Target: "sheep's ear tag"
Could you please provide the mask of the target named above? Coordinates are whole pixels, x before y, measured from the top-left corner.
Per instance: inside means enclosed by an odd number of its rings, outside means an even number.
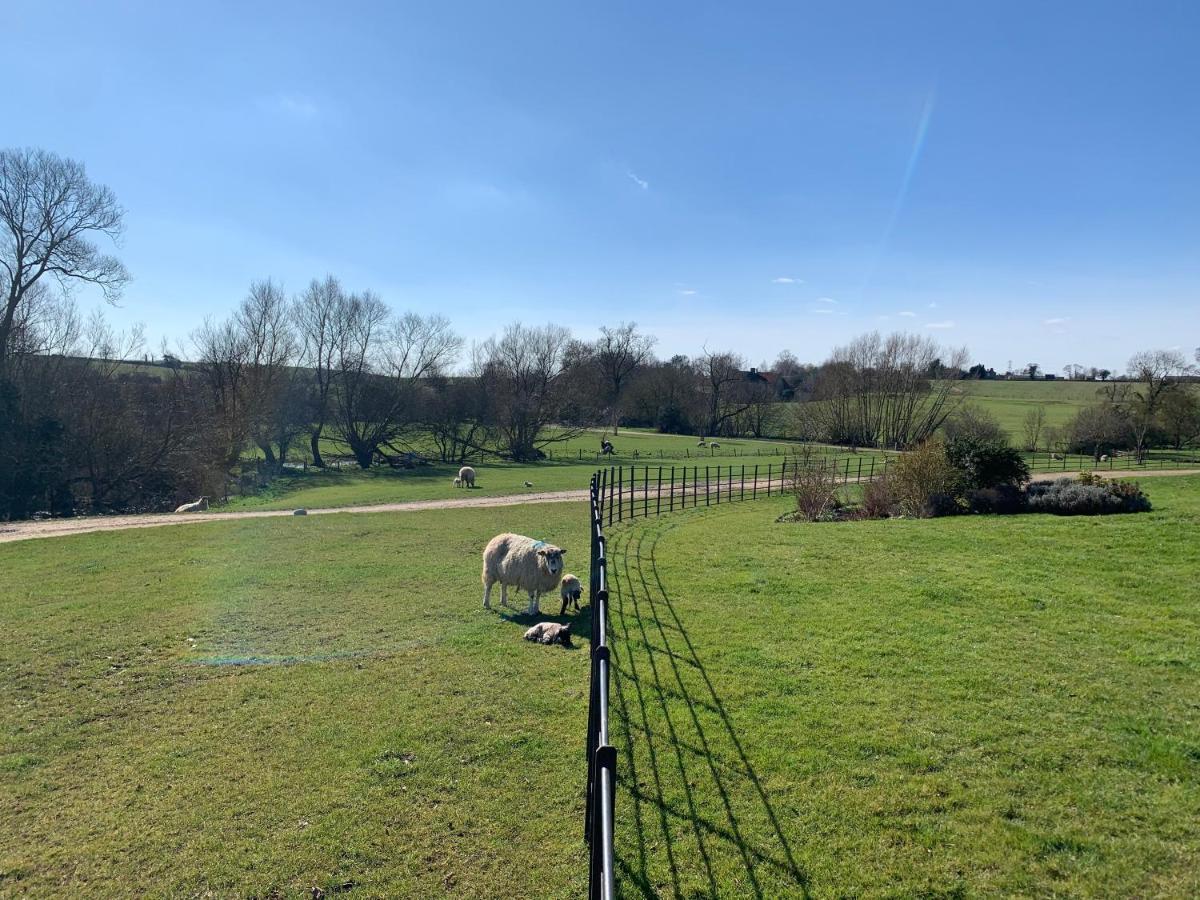
[[[541,540],[534,542],[533,547],[539,550],[546,546],[546,542]]]

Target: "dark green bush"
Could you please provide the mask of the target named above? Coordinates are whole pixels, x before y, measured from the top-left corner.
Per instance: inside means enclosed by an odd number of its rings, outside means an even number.
[[[978,490],[994,488],[1004,485],[1016,487],[1029,480],[1029,470],[1019,451],[1002,443],[991,441],[981,441],[965,437],[950,441],[946,445],[946,456],[951,465],[961,473],[965,488]]]
[[[972,513],[985,514],[1013,514],[1021,512],[1026,508],[1026,500],[1024,492],[1018,487],[1010,485],[1001,485],[997,487],[969,490],[965,498],[969,509]]]

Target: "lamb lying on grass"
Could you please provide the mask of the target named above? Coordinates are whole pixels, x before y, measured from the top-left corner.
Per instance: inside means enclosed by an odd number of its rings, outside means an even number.
[[[524,639],[548,645],[560,643],[565,647],[572,647],[570,629],[570,624],[561,624],[550,622],[544,622],[536,625],[527,630],[524,635]]]
[[[574,610],[579,611],[579,600],[582,594],[582,588],[579,578],[573,574],[564,575],[561,583],[560,590],[562,601],[562,608],[560,615],[565,614],[570,603],[574,603]]]
[[[206,511],[209,509],[209,501],[207,497],[202,497],[196,501],[183,504],[176,508],[175,513],[186,513]]]
[[[545,542],[513,533],[503,533],[493,538],[486,547],[483,554],[482,579],[484,586],[483,606],[490,610],[490,592],[495,583],[501,584],[501,605],[508,606],[507,591],[509,585],[529,593],[528,615],[537,615],[539,611],[538,600],[540,595],[551,591],[558,586],[563,570],[563,549]]]

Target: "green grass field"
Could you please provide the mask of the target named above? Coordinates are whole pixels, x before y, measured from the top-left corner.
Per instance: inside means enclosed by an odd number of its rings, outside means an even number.
[[[527,622],[482,610],[478,555],[488,537],[512,527],[568,547],[567,563],[587,568],[586,507],[581,503],[503,509],[214,523],[4,545],[0,550],[0,630],[5,636],[0,725],[0,896],[172,896],[305,897],[353,881],[353,897],[482,896],[579,896],[586,889],[582,787],[588,664],[587,651],[535,646],[520,639]]]
[[[1045,426],[1062,427],[1081,409],[1098,402],[1101,385],[1097,382],[1047,381],[1007,381],[963,380],[955,384],[955,396],[965,396],[968,402],[993,414],[1008,433],[1011,441],[1018,446],[1024,437],[1024,422],[1028,412],[1040,407],[1045,410]]]
[[[1194,639],[1200,616],[1191,586],[1200,567],[1200,478],[1167,478],[1147,482],[1157,510],[1138,516],[1074,519],[1034,516],[809,524],[776,524],[787,500],[743,504],[656,520],[613,532],[616,744],[621,748],[618,845],[624,893],[636,896],[1197,896],[1200,882],[1195,856],[1200,836],[1200,647]]]
[[[454,489],[452,482],[459,465],[430,465],[408,470],[378,466],[364,472],[356,466],[285,474],[260,494],[231,499],[230,509],[285,509],[303,505],[311,508],[467,497],[467,491]],[[660,465],[716,465],[772,463],[777,466],[796,445],[778,441],[722,440],[719,451],[698,452],[694,438],[643,431],[623,431],[613,440],[618,456],[603,458],[604,464],[650,466],[653,472]],[[556,458],[530,464],[498,462],[471,463],[478,473],[477,487],[469,495],[484,496],[586,489],[591,473],[602,463],[593,451],[599,446],[600,433],[589,433],[571,440],[555,450]],[[831,458],[843,459],[850,456],[831,446],[822,450]],[[880,454],[864,451],[852,456],[855,460]],[[580,460],[578,449],[587,450]],[[526,480],[533,484],[533,488],[525,488]]]

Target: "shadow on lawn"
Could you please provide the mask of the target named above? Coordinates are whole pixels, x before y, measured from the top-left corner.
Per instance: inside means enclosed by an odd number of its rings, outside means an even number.
[[[609,584],[616,621],[614,643],[616,715],[625,737],[623,768],[619,769],[618,820],[622,806],[633,817],[636,846],[632,854],[619,846],[617,863],[631,892],[654,898],[661,892],[651,881],[648,866],[648,844],[664,847],[674,896],[683,896],[679,866],[697,866],[697,860],[680,847],[680,825],[692,833],[711,897],[730,892],[730,884],[719,885],[714,869],[714,856],[739,859],[750,892],[756,897],[772,896],[782,884],[793,886],[797,895],[808,897],[808,878],[795,859],[770,799],[746,753],[734,725],[655,566],[655,549],[664,527],[631,530],[618,551]],[[748,784],[754,801],[753,822],[747,822],[744,802],[740,822],[729,793]],[[707,815],[699,808],[711,797],[719,797],[724,815]],[[633,743],[640,741],[650,772],[638,771]],[[763,869],[773,870],[770,888],[765,890],[759,877]],[[660,835],[649,834],[648,816],[656,819]],[[671,798],[682,792],[683,805]],[[762,837],[747,837],[748,830]]]

